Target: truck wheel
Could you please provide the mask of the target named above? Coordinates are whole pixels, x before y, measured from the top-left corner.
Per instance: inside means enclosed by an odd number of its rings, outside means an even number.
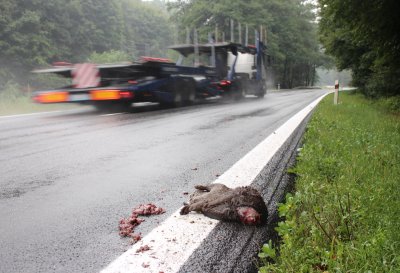
[[[172,106],[177,107],[181,107],[183,104],[183,100],[182,93],[183,93],[181,88],[177,88],[179,89],[174,90],[173,95],[173,99]]]
[[[185,88],[185,82],[178,78],[175,78],[173,82],[171,84],[169,88],[172,96],[172,100],[169,102],[164,103],[163,102],[164,106],[171,107],[181,107],[183,104],[183,96],[182,96],[184,88]]]
[[[168,92],[171,94],[171,100],[167,101],[160,101],[160,105],[167,108],[174,107],[178,107],[182,106],[183,102],[183,97],[182,95],[184,87],[184,83],[181,79],[177,78],[173,78],[170,82],[167,87]]]
[[[245,98],[246,94],[246,90],[242,88],[239,90],[238,91],[238,92],[235,98],[237,100],[241,100]]]
[[[265,94],[264,93],[260,93],[256,95],[258,99],[259,98],[261,98],[259,99],[264,98]]]
[[[196,96],[196,85],[192,79],[185,81],[184,90],[182,90],[184,93],[184,104],[187,105],[191,105],[195,102]]]
[[[244,98],[248,92],[247,93],[249,86],[249,75],[245,73],[237,73],[237,78],[236,78],[232,87],[234,91],[234,96],[235,100],[240,100]]]
[[[246,93],[246,91],[243,86],[241,82],[237,81],[232,87],[233,92],[234,90],[234,99],[237,100],[241,100],[245,97]]]
[[[173,95],[173,99],[172,106],[175,107],[180,107],[182,106],[184,102],[184,98],[185,84],[184,80],[178,78],[174,80],[172,93]]]
[[[259,90],[260,91],[256,94],[257,98],[264,98],[264,97],[266,93],[266,86],[264,83]]]

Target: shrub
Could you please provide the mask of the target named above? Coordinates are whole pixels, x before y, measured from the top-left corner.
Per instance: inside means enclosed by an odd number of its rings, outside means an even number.
[[[2,103],[6,103],[13,102],[22,97],[27,96],[22,91],[19,84],[18,84],[13,81],[8,81],[2,89],[1,91],[0,89],[0,102]]]
[[[378,100],[377,102],[382,108],[390,113],[397,114],[399,114],[400,112],[400,96],[392,96],[394,97],[383,98]]]

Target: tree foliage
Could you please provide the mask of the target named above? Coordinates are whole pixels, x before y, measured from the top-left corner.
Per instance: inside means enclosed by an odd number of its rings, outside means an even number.
[[[166,56],[166,48],[172,44],[174,39],[174,29],[169,19],[169,15],[167,12],[163,1],[154,1],[150,4],[139,0],[125,0],[124,5],[125,28],[129,31],[130,29],[131,40],[135,41],[135,49],[140,56],[149,55],[157,57]]]
[[[319,0],[321,21],[320,22],[320,39],[326,49],[326,52],[334,56],[339,69],[352,69],[354,85],[358,86],[367,96],[392,95],[400,94],[400,18],[397,13],[400,9],[400,2],[396,0],[371,0],[367,1]]]
[[[133,59],[141,55],[148,55],[162,57],[166,56],[165,49],[176,41],[174,24],[170,23],[165,1],[161,0],[146,1],[134,0],[71,0],[67,1],[59,0],[46,1],[42,0],[0,0],[0,86],[4,85],[10,78],[22,83],[28,80],[29,71],[34,67],[41,66],[57,61],[82,62],[93,56],[100,58],[120,57],[126,54]],[[254,30],[261,25],[267,26],[268,40],[268,50],[272,60],[271,74],[275,74],[275,83],[280,83],[282,88],[303,85],[312,85],[316,80],[315,68],[323,64],[325,60],[320,52],[316,37],[315,15],[310,11],[313,7],[304,0],[248,0],[244,1],[234,0],[213,1],[209,0],[178,0],[170,3],[171,13],[182,34],[180,41],[184,40],[186,27],[192,28],[197,27],[204,42],[208,32],[214,31],[216,24],[229,40],[229,24],[230,18],[241,23],[243,36],[246,23],[250,28],[250,41],[254,41]]]
[[[311,11],[313,6],[301,0],[289,0],[285,1],[273,0],[249,0],[245,1],[235,0],[223,0],[219,1],[205,0],[181,0],[174,2],[170,2],[170,8],[177,23],[184,32],[186,27],[197,28],[204,38],[208,32],[214,32],[216,25],[220,32],[225,32],[225,36],[229,41],[229,23],[232,18],[237,23],[241,23],[243,34],[246,23],[252,31],[250,31],[250,42],[254,41],[254,29],[258,29],[261,24],[267,27],[267,40],[268,52],[271,56],[273,61],[273,70],[276,77],[275,82],[280,83],[282,87],[292,87],[302,85],[313,85],[316,80],[315,68],[323,64],[325,60],[319,50],[316,32],[315,15]]]
[[[56,61],[83,62],[94,52],[101,54],[105,52],[123,52],[129,55],[133,59],[139,54],[144,54],[141,50],[145,44],[149,44],[148,49],[149,54],[158,55],[164,54],[163,48],[172,41],[173,32],[168,21],[168,15],[163,1],[143,2],[139,0],[66,0],[30,0],[0,0],[0,86],[4,85],[10,78],[22,83],[27,80],[28,71],[37,66],[42,66]]]

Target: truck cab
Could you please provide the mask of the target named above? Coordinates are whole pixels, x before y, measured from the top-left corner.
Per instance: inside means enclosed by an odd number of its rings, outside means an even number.
[[[265,47],[260,41],[257,46],[245,46],[234,43],[223,42],[221,43],[212,43],[195,45],[191,44],[173,46],[169,48],[181,53],[177,65],[184,63],[192,63],[199,66],[215,67],[215,81],[212,83],[220,89],[221,96],[240,99],[247,95],[254,95],[262,99],[266,93],[266,81],[265,56],[264,51]]]

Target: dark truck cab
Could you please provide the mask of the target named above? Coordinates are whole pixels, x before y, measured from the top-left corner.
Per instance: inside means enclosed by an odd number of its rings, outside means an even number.
[[[198,59],[203,62],[209,60],[209,65],[215,68],[215,76],[216,80],[213,84],[219,87],[222,96],[231,97],[238,99],[242,98],[246,95],[254,95],[262,99],[266,93],[266,48],[262,42],[258,41],[256,46],[245,46],[240,44],[227,42],[202,44],[197,45],[197,50],[193,44],[172,46],[170,48],[180,53],[182,57],[181,64],[184,58],[189,58],[196,50],[199,55]]]

